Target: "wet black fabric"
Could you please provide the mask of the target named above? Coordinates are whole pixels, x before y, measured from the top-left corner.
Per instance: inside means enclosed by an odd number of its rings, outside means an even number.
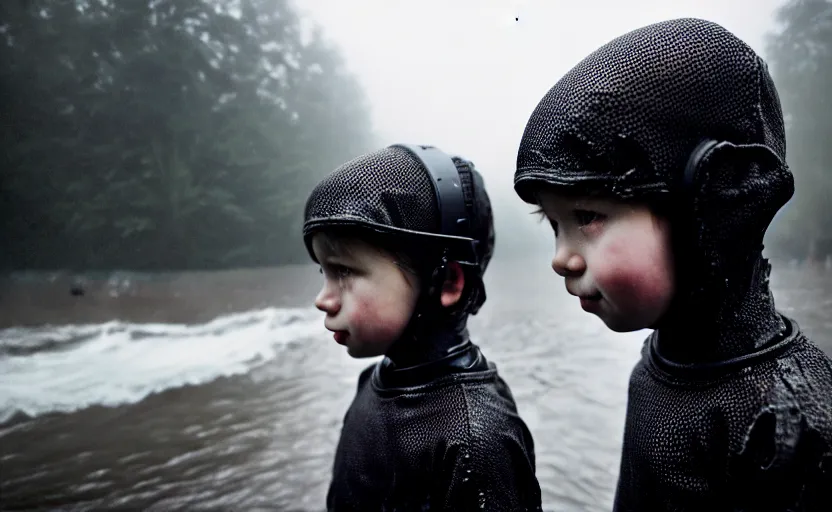
[[[683,511],[832,510],[832,363],[790,320],[777,312],[769,284],[770,265],[762,255],[764,234],[775,213],[793,196],[794,182],[786,161],[786,139],[779,99],[765,62],[747,45],[719,25],[700,19],[676,19],[643,27],[610,41],[575,66],[543,98],[528,121],[518,154],[514,188],[522,199],[533,204],[541,187],[647,203],[670,219],[677,284],[672,306],[658,322],[631,377],[622,461],[615,505],[616,511]],[[692,179],[686,182],[684,170],[697,146],[710,138],[719,143],[697,161]]]
[[[829,448],[832,437],[832,365],[827,357],[802,334],[794,322],[784,319],[788,326],[786,337],[773,340],[759,351],[734,360],[712,365],[681,365],[663,358],[656,347],[662,331],[655,332],[645,343],[642,360],[637,364],[631,376],[620,474],[614,510],[618,512],[653,511],[807,511],[818,512],[832,510],[832,452]]]
[[[492,363],[488,362],[476,346],[465,341],[441,359],[417,366],[401,368],[388,358],[365,369],[360,376],[356,396],[345,417],[333,468],[333,478],[327,497],[329,511],[509,511],[540,510],[541,500],[539,485],[535,476],[534,446],[530,432],[518,415],[512,394]]]

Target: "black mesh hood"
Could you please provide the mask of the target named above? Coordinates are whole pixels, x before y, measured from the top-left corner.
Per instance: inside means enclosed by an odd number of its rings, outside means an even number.
[[[531,114],[519,148],[514,189],[525,202],[536,203],[535,192],[543,186],[557,187],[564,192],[599,194],[661,206],[671,220],[677,281],[674,304],[663,322],[665,341],[689,335],[709,340],[688,343],[697,347],[698,354],[672,354],[673,358],[689,360],[719,359],[753,351],[786,327],[776,315],[768,284],[769,264],[762,256],[762,238],[775,213],[790,199],[795,188],[786,160],[784,124],[779,98],[764,61],[745,43],[716,23],[686,18],[651,24],[614,39],[585,58],[552,87]],[[697,147],[708,138],[720,143],[700,160],[693,180],[684,182],[686,165]],[[680,351],[688,342],[678,342]]]
[[[304,236],[308,245],[310,235],[321,228],[339,226],[357,226],[383,233],[410,231],[420,233],[438,233],[439,227],[438,211],[429,176],[419,162],[403,149],[388,147],[356,158],[345,163],[332,172],[315,187],[306,203],[304,227]]]
[[[399,238],[440,248],[453,243],[442,237],[437,201],[430,175],[419,160],[404,148],[391,146],[361,156],[347,162],[333,171],[314,188],[306,204],[303,234],[310,256],[315,259],[311,246],[312,235],[321,229],[342,228],[366,229],[385,236]],[[480,277],[484,273],[493,253],[494,245],[494,230],[492,209],[482,176],[470,161],[454,156],[453,161],[459,174],[471,226],[471,237],[477,241],[476,252]]]
[[[515,189],[524,201],[535,203],[534,191],[541,183],[579,188],[583,186],[624,198],[664,195],[670,192],[690,153],[704,136],[740,144],[763,143],[785,161],[785,137],[780,103],[765,64],[749,46],[719,25],[701,19],[676,19],[646,26],[618,37],[589,55],[558,81],[538,104],[527,124],[517,158]]]

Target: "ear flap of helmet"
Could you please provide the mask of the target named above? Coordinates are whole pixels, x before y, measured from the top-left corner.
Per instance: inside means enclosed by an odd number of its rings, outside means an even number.
[[[770,148],[761,144],[736,144],[725,141],[706,140],[699,144],[691,154],[681,180],[681,191],[684,197],[677,211],[677,243],[682,250],[678,256],[692,261],[689,267],[699,269],[700,275],[688,275],[688,279],[697,283],[697,287],[727,293],[731,290],[741,292],[744,288],[735,282],[729,284],[724,277],[728,275],[741,275],[739,270],[760,257],[764,235],[777,210],[788,201],[794,190],[793,178],[786,163]]]
[[[476,248],[478,241],[471,235],[471,227],[470,210],[466,205],[463,189],[464,185],[454,162],[450,156],[438,149],[433,147],[408,144],[397,144],[393,147],[399,147],[408,151],[421,162],[431,176],[440,217],[441,236],[448,239],[448,244],[451,249],[450,258],[464,265],[474,266],[478,265],[478,258]]]
[[[702,163],[720,143],[712,139],[705,139],[697,145],[690,155],[682,176],[681,187],[686,194],[691,196],[695,195],[695,190],[698,170]]]
[[[479,270],[475,272],[466,272],[466,278],[469,282],[465,302],[459,309],[471,314],[476,314],[486,299],[485,287],[481,277],[475,279],[473,275],[482,272],[479,254],[479,242],[474,232],[474,220],[470,217],[475,214],[474,179],[470,172],[458,167],[451,156],[434,147],[405,144],[394,145],[405,149],[420,160],[431,176],[441,220],[441,234],[449,239],[448,250],[443,253],[442,259],[430,278],[431,282],[430,289],[435,293],[440,290],[445,278],[448,261],[456,261],[466,268]]]

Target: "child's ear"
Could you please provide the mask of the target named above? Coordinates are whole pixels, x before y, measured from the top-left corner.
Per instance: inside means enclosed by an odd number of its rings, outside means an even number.
[[[448,263],[447,268],[447,274],[442,289],[440,298],[442,306],[447,307],[455,305],[460,299],[464,290],[465,280],[464,274],[462,269],[458,262],[454,261]]]

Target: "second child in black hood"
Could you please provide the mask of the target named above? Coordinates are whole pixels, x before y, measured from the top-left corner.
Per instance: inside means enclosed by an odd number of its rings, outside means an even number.
[[[596,315],[616,332],[655,329],[645,342],[641,360],[632,371],[615,510],[621,512],[682,511],[832,511],[832,362],[801,331],[796,323],[776,310],[769,284],[770,265],[762,255],[764,234],[775,213],[793,196],[794,183],[786,161],[783,115],[776,90],[765,63],[747,45],[719,25],[700,19],[677,19],[646,26],[616,38],[581,61],[546,94],[530,117],[518,152],[515,189],[524,201],[537,205],[553,227],[557,246],[552,266],[585,310]]]

